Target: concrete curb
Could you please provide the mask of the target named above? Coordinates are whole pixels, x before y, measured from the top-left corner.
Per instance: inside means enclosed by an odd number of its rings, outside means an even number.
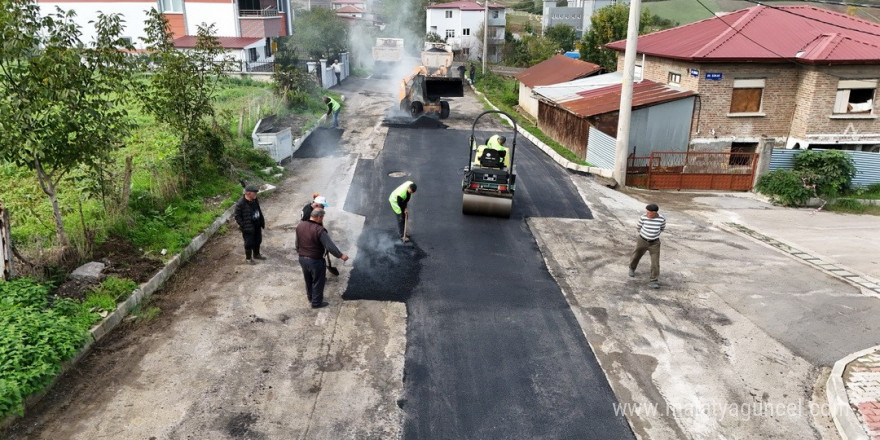
[[[843,266],[828,262],[819,257],[800,250],[793,246],[737,223],[714,223],[714,225],[725,231],[751,239],[770,247],[787,255],[798,261],[847,283],[859,289],[862,294],[880,298],[880,281],[875,280],[870,277]]]
[[[131,293],[127,299],[117,305],[116,309],[89,330],[91,338],[77,353],[74,357],[62,364],[61,368],[50,383],[40,392],[29,396],[24,403],[25,411],[39,402],[57,383],[62,376],[73,368],[90,353],[92,348],[123,321],[125,317],[143,301],[147,299],[167,282],[184,263],[194,256],[233,214],[235,209],[234,204],[228,208],[209,226],[202,233],[195,237],[191,241],[181,252],[166,263],[165,267],[158,272],[149,280],[141,285]],[[19,415],[13,414],[0,421],[0,430],[5,430],[18,419]],[[260,195],[273,192],[277,188],[271,185],[266,190],[260,191]],[[310,130],[304,138],[308,136],[314,130]]]
[[[526,138],[562,167],[576,172],[596,175],[607,178],[612,178],[613,170],[594,167],[577,164],[568,160],[555,151],[552,147],[548,146],[535,136],[517,124],[517,130],[519,134]],[[492,109],[501,111],[482,93],[478,91],[472,84],[469,84],[473,92],[491,107]],[[514,125],[505,116],[500,115],[509,125]]]
[[[868,436],[850,404],[843,378],[843,372],[848,364],[861,357],[880,350],[880,345],[878,345],[849,355],[836,362],[833,367],[826,385],[826,394],[832,418],[839,433],[844,440],[868,440]]]

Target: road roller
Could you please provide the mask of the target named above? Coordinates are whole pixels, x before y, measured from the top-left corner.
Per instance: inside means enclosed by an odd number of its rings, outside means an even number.
[[[469,158],[462,183],[463,198],[462,203],[462,214],[492,216],[509,218],[511,214],[516,180],[514,164],[514,156],[516,145],[517,126],[515,120],[508,114],[502,111],[490,110],[479,114],[474,121],[469,141]],[[513,133],[509,136],[511,142],[503,142],[503,148],[499,148],[497,136],[492,136],[482,145],[478,145],[476,137],[476,127],[480,118],[493,113],[504,115],[513,125]]]

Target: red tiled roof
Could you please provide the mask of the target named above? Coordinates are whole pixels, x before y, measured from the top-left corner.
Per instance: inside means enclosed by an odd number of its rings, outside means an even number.
[[[263,41],[263,38],[239,37],[217,37],[221,47],[225,49],[242,49],[258,41]],[[188,35],[173,40],[174,47],[179,48],[196,48],[197,36]]]
[[[538,86],[561,83],[584,77],[588,75],[600,71],[601,67],[595,64],[570,58],[566,56],[557,54],[550,58],[515,75],[515,78],[528,87],[532,88]]]
[[[771,7],[760,5],[678,27],[641,36],[638,40],[638,52],[666,58],[703,62],[777,62],[787,60],[810,64],[880,64],[880,25],[824,9],[804,5]],[[611,49],[622,51],[625,47],[625,39],[605,45]]]
[[[463,11],[480,11],[484,10],[484,5],[473,1],[455,1],[455,2],[435,4],[427,6],[428,9],[459,9]],[[504,9],[506,6],[499,4],[489,4],[489,9]]]
[[[618,111],[620,106],[621,84],[616,84],[610,86],[584,91],[577,94],[579,98],[558,102],[559,105],[580,117],[586,117]],[[648,80],[633,84],[633,94],[632,107],[637,108],[685,98],[697,94],[689,90],[680,90]]]
[[[350,5],[346,5],[341,7],[334,10],[334,12],[339,13],[363,13],[365,12],[361,9]]]

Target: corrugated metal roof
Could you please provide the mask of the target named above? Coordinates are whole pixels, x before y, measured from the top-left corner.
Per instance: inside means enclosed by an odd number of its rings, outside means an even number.
[[[595,64],[578,60],[562,55],[555,55],[550,58],[515,75],[518,80],[528,87],[532,88],[538,86],[558,83],[580,78],[598,71],[602,68]]]
[[[558,105],[581,117],[587,117],[612,112],[619,110],[622,84],[618,84],[578,92],[576,98],[560,101],[556,101]],[[633,94],[632,107],[636,108],[680,99],[695,95],[694,91],[677,89],[648,80],[633,84]]]
[[[429,9],[456,9],[472,11],[475,10],[484,10],[484,5],[476,2],[468,1],[457,1],[455,2],[443,3],[426,6]],[[489,4],[489,9],[503,9],[506,7],[500,4]]]
[[[641,36],[638,40],[638,52],[653,56],[702,62],[727,62],[738,61],[761,62],[776,62],[787,60],[810,64],[880,64],[880,25],[824,9],[804,5],[771,7],[760,5],[678,27]],[[625,39],[605,45],[609,48],[622,51],[625,47]]]
[[[252,44],[265,40],[261,38],[243,37],[216,37],[221,47],[225,49],[242,49]],[[188,35],[173,40],[174,47],[179,48],[196,48],[197,36]]]
[[[605,74],[588,77],[567,82],[543,86],[538,86],[533,88],[533,92],[552,101],[558,101],[574,99],[578,98],[577,92],[604,87],[616,84],[621,84],[623,77],[622,72],[611,72]]]

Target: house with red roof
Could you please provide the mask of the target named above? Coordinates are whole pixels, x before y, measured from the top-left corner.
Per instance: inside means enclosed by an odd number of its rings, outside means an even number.
[[[85,41],[94,37],[94,27],[88,23],[97,19],[99,13],[120,14],[123,19],[123,38],[127,39],[138,49],[144,49],[145,26],[148,10],[156,8],[168,21],[168,25],[174,39],[175,47],[185,49],[193,47],[199,25],[205,23],[213,25],[221,45],[233,57],[239,60],[243,71],[257,71],[273,62],[274,38],[292,34],[293,19],[287,0],[139,0],[117,1],[105,0],[36,0],[43,12],[54,12],[56,7],[75,12],[74,20],[81,27]]]
[[[515,75],[515,77],[519,82],[519,104],[523,111],[537,119],[538,115],[538,100],[532,91],[534,87],[566,82],[600,73],[602,69],[599,65],[571,58],[558,54]]]
[[[775,148],[809,149],[816,148],[880,152],[880,107],[877,103],[877,88],[880,77],[880,25],[812,6],[770,6],[760,5],[671,29],[640,36],[638,42],[637,68],[645,79],[696,93],[690,132],[689,148],[693,151],[760,152]],[[617,69],[622,71],[625,41],[616,41],[605,46],[619,52]]]

